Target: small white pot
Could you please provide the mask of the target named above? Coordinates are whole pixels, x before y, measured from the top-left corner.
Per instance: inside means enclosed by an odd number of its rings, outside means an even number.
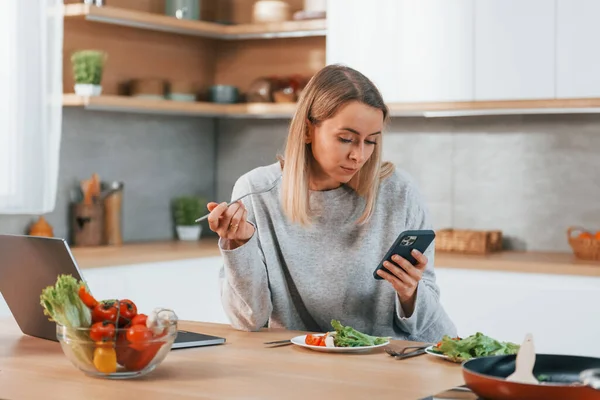
[[[80,96],[98,96],[101,94],[102,90],[102,85],[86,84],[77,83],[74,87],[75,91],[76,94]]]
[[[194,225],[192,226],[176,226],[177,233],[179,240],[190,241],[195,241],[199,240],[203,228],[199,225]]]

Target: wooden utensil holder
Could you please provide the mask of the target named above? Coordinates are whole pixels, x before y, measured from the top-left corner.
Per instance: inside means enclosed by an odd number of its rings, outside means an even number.
[[[81,203],[76,203],[72,205],[71,222],[71,226],[74,245],[83,247],[90,246],[99,246],[103,244],[104,234],[104,208],[102,204],[94,204],[88,205]]]

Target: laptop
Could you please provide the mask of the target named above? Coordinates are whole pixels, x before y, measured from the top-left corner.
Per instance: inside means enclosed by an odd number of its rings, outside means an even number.
[[[27,335],[48,340],[57,341],[55,323],[48,320],[48,316],[44,315],[40,300],[41,291],[48,286],[54,286],[58,275],[63,274],[71,275],[78,280],[85,281],[66,241],[61,238],[52,238],[21,235],[0,235],[0,292],[4,298],[13,316],[22,332]],[[172,349],[177,349],[221,344],[225,343],[225,338],[187,331],[179,330]]]

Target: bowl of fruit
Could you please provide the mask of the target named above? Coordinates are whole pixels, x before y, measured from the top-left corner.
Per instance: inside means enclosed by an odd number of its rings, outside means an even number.
[[[568,240],[573,252],[576,257],[585,260],[600,261],[600,230],[591,230],[576,226],[568,227],[567,234]]]
[[[96,300],[89,291],[86,284],[68,275],[59,275],[55,285],[44,289],[41,295],[41,304],[50,320],[55,322],[57,338],[65,355],[75,367],[90,376],[115,379],[124,379],[143,376],[154,370],[166,357],[171,349],[177,334],[178,318],[172,310],[164,308],[155,308],[150,314],[139,313],[135,303],[128,299],[120,299]]]

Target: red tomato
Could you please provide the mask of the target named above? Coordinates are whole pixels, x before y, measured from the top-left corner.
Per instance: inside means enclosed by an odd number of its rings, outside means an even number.
[[[109,321],[103,321],[101,322],[97,322],[92,325],[90,333],[90,338],[95,342],[111,341],[114,340],[115,331],[115,327],[113,323]]]
[[[140,371],[146,367],[154,358],[160,349],[165,343],[160,341],[158,342],[151,343],[143,350],[128,349],[131,351],[126,359],[122,365],[129,371]]]
[[[147,320],[147,315],[143,314],[136,314],[131,321],[131,325],[141,325],[146,326]]]
[[[94,323],[98,322],[109,321],[116,324],[117,314],[117,309],[115,301],[109,300],[111,301],[104,301],[100,302],[93,308],[92,313],[92,319]]]
[[[83,303],[89,308],[93,309],[98,303],[96,299],[88,292],[87,291],[85,285],[81,285],[79,289],[79,290],[78,294]]]
[[[127,329],[126,339],[131,343],[130,347],[138,350],[142,351],[148,347],[148,342],[153,338],[152,331],[145,326],[141,325],[134,325]]]
[[[137,314],[137,307],[131,300],[125,299],[119,301],[120,307],[120,312],[119,325],[123,326],[127,325]]]
[[[316,346],[325,346],[325,337],[323,336],[308,334],[306,337],[305,342],[306,344]]]

